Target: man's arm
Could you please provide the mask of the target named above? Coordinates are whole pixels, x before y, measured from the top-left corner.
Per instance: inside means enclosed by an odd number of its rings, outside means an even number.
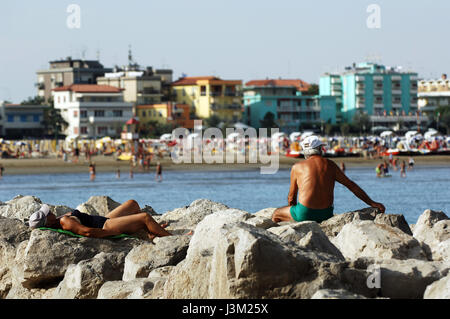
[[[346,176],[336,164],[335,165],[336,175],[335,179],[340,183],[346,187],[351,191],[360,199],[370,206],[373,207],[377,208],[383,213],[385,212],[385,208],[383,204],[375,202],[368,196],[364,190],[363,190],[355,183]]]
[[[290,187],[288,197],[288,206],[295,206],[297,203],[298,186],[297,183],[295,171],[295,165],[294,165],[291,170],[290,181]]]
[[[77,221],[70,217],[63,217],[60,222],[63,229],[64,230],[70,231],[76,234],[77,234],[88,237],[100,238],[109,236],[116,235],[116,233],[102,229],[98,228],[93,228],[87,227],[81,224]]]

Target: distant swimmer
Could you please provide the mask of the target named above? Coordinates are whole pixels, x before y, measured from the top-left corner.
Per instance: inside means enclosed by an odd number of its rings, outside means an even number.
[[[346,170],[346,168],[345,163],[343,162],[341,162],[341,169],[344,174]]]
[[[321,156],[323,143],[314,135],[308,137],[302,141],[302,147],[306,160],[297,163],[293,165],[291,171],[290,188],[288,198],[288,206],[277,208],[272,215],[272,220],[277,223],[283,221],[297,221],[297,222],[310,220],[320,222],[333,217],[334,203],[334,187],[336,181],[346,187],[369,206],[376,208],[384,214],[385,208],[383,204],[373,201],[357,184],[350,180],[334,162]]]
[[[400,176],[402,177],[406,177],[406,162],[403,160],[400,165]]]
[[[119,179],[120,179],[120,168],[117,169],[116,177]]]
[[[4,171],[4,167],[1,163],[0,165],[0,180],[3,176]]]
[[[156,180],[159,182],[163,181],[162,180],[162,166],[160,162],[158,160],[157,164],[156,169],[155,181]]]
[[[384,173],[384,164],[378,164],[376,168],[375,169],[377,178],[378,177],[382,177],[382,176]]]
[[[90,180],[93,181],[94,181],[96,176],[96,172],[95,163],[90,163],[89,168],[90,176]]]

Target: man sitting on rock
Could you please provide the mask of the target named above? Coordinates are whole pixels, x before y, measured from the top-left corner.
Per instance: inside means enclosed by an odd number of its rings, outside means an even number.
[[[49,206],[44,204],[39,210],[31,215],[29,221],[29,226],[32,228],[46,227],[66,230],[83,236],[99,238],[123,234],[130,234],[145,230],[150,240],[156,237],[170,236],[171,234],[164,229],[168,224],[160,225],[148,213],[142,212],[137,202],[133,200],[128,200],[110,212],[105,216],[94,216],[82,213],[77,210],[59,217],[49,212]]]
[[[294,164],[291,170],[291,181],[288,199],[288,206],[282,207],[275,210],[272,216],[273,222],[288,221],[295,221],[299,222],[308,220],[321,222],[333,216],[334,185],[336,181],[347,187],[351,191],[360,199],[370,206],[377,208],[384,214],[385,209],[384,205],[373,201],[357,184],[350,180],[334,162],[322,157],[322,143],[317,136],[312,135],[303,140],[301,144],[306,160],[298,163]],[[298,204],[297,201],[297,193],[298,195]]]

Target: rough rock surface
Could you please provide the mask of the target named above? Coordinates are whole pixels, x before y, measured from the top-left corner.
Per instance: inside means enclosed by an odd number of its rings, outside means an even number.
[[[320,298],[449,298],[450,265],[448,261],[450,248],[449,219],[444,213],[427,210],[420,216],[412,231],[402,215],[381,214],[372,208],[337,215],[322,223],[308,222],[293,222],[275,223],[270,219],[275,208],[267,208],[253,214],[205,199],[196,200],[189,205],[158,215],[149,205],[143,208],[158,221],[170,223],[167,229],[175,236],[157,238],[152,242],[134,238],[111,239],[78,238],[47,230],[30,230],[27,226],[28,217],[45,203],[33,196],[17,196],[11,200],[0,204],[0,298],[18,299],[83,298]],[[106,196],[95,196],[77,206],[92,214],[104,215],[119,204]],[[57,216],[73,209],[68,207],[48,204]],[[186,235],[188,230],[192,230],[194,235]]]

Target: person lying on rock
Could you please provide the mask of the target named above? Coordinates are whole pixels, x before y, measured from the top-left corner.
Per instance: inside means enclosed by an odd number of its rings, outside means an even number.
[[[273,222],[288,221],[312,221],[321,222],[333,216],[334,187],[336,181],[345,186],[369,206],[377,208],[384,214],[385,208],[383,204],[373,201],[357,184],[350,180],[334,162],[322,157],[322,143],[317,136],[312,135],[303,140],[301,144],[304,154],[306,160],[301,162],[294,164],[291,170],[291,181],[288,199],[288,206],[277,208],[272,215]]]
[[[32,228],[46,227],[66,230],[83,236],[99,238],[123,234],[131,234],[145,229],[150,240],[156,237],[170,236],[171,234],[164,229],[168,224],[159,225],[148,213],[142,212],[138,204],[135,200],[128,200],[110,212],[105,216],[95,216],[83,213],[77,210],[59,217],[49,212],[49,206],[44,204],[39,210],[31,215],[29,221],[29,226]]]

